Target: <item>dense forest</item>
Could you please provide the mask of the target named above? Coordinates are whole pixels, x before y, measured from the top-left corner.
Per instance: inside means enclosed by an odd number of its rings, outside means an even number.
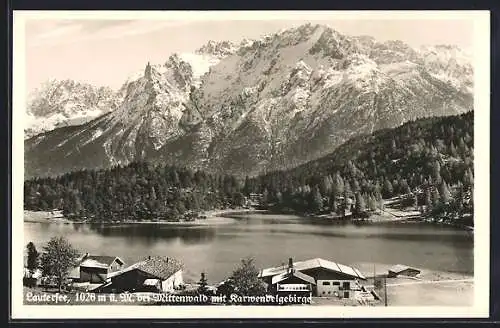
[[[238,180],[232,176],[222,176],[210,175],[203,172],[169,166],[154,166],[148,163],[142,162],[128,165],[124,167],[118,166],[111,169],[101,170],[84,170],[70,173],[54,178],[33,179],[25,182],[24,195],[25,209],[36,210],[62,209],[65,216],[92,221],[154,220],[168,220],[173,221],[194,219],[197,211],[208,210],[216,208],[225,208],[242,205],[244,200]]]
[[[435,118],[427,118],[409,122],[395,129],[380,130],[371,135],[355,138],[342,145],[331,154],[318,160],[310,162],[291,170],[274,172],[252,179],[247,179],[245,184],[250,191],[263,193],[267,202],[279,209],[303,212],[344,212],[346,207],[352,208],[353,214],[359,215],[382,208],[385,200],[395,197],[402,199],[402,207],[413,206],[425,214],[446,219],[454,219],[473,212],[473,200],[472,195],[474,179],[473,172],[473,111],[460,115]]]
[[[136,163],[104,170],[83,170],[52,178],[37,178],[25,181],[24,209],[33,210],[63,209],[65,216],[93,221],[149,220],[153,219],[170,220],[191,219],[199,210],[245,206],[247,197],[258,195],[260,206],[282,212],[316,213],[336,213],[343,217],[348,209],[354,216],[366,216],[371,212],[384,207],[388,199],[399,198],[401,207],[413,207],[428,216],[456,219],[473,212],[473,111],[462,115],[437,118],[428,118],[409,122],[397,128],[378,131],[371,135],[355,138],[345,143],[330,155],[287,171],[278,171],[240,181],[235,177],[227,175],[217,175],[178,167]]]

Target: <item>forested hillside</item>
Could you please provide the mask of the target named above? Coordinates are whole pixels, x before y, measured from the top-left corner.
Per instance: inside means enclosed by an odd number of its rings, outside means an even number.
[[[279,171],[241,181],[231,175],[214,175],[182,168],[144,163],[134,163],[127,166],[100,170],[84,170],[63,175],[56,178],[36,178],[25,182],[25,209],[38,210],[63,209],[66,215],[97,221],[166,219],[179,221],[187,212],[244,205],[245,197],[253,193],[262,194],[262,206],[279,210],[303,213],[342,212],[350,205],[354,215],[364,215],[384,206],[384,200],[399,196],[405,206],[414,207],[425,214],[453,219],[472,213],[473,205],[472,193],[474,180],[473,171],[473,111],[462,115],[414,120],[394,129],[381,130],[369,136],[357,137],[344,144],[330,155],[288,171]]]
[[[465,213],[472,213],[473,167],[473,111],[461,115],[438,118],[430,118],[409,122],[397,128],[378,131],[370,136],[363,136],[352,139],[341,146],[332,154],[289,171],[278,171],[246,181],[247,191],[262,192],[269,203],[274,203],[281,208],[304,212],[337,211],[346,204],[343,200],[351,198],[356,209],[362,212],[382,207],[382,200],[400,196],[407,199],[406,203],[435,216],[442,215],[455,217]]]

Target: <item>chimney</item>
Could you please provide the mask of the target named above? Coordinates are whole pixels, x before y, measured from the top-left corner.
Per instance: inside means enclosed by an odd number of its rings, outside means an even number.
[[[289,272],[293,272],[293,261],[291,257],[290,257],[288,261],[288,266]]]
[[[148,257],[148,260],[152,259],[151,258],[150,254]]]

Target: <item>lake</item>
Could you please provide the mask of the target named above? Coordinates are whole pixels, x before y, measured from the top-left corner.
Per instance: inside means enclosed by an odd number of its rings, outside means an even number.
[[[129,265],[149,255],[161,255],[177,258],[185,264],[184,279],[188,282],[198,281],[201,272],[205,272],[210,283],[216,283],[226,278],[239,263],[241,258],[252,256],[260,268],[279,265],[287,262],[290,256],[296,261],[319,257],[345,264],[366,262],[392,264],[400,263],[433,270],[473,274],[473,240],[469,232],[450,227],[422,223],[404,224],[375,224],[361,225],[328,223],[312,219],[285,215],[259,214],[235,215],[225,223],[196,225],[122,224],[24,223],[25,244],[32,240],[40,251],[51,237],[63,235],[82,253],[119,256]]]

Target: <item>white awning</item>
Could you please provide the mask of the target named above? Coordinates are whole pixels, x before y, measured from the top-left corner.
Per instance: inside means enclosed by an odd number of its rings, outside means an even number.
[[[146,279],[143,284],[143,285],[148,286],[157,286],[155,285],[159,284],[159,279]]]

